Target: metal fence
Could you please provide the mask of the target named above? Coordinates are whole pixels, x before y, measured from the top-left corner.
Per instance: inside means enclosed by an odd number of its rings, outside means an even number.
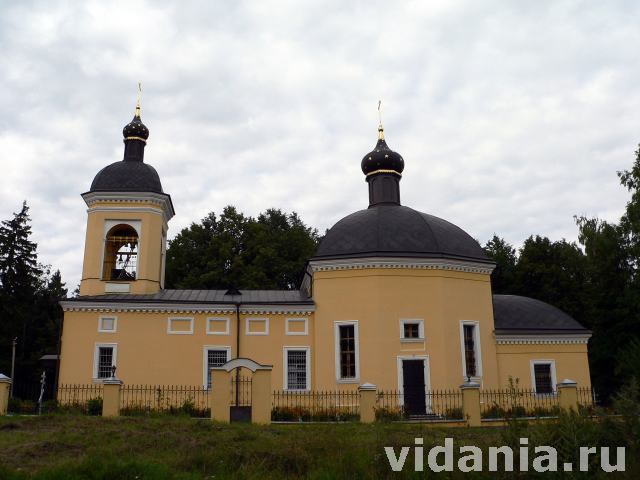
[[[486,389],[480,391],[480,396],[481,418],[493,419],[556,416],[560,410],[558,393],[546,394],[538,394],[534,390],[514,389]]]
[[[598,402],[596,392],[590,387],[578,387],[577,389],[578,405],[583,408],[590,409],[590,410],[597,406]]]
[[[184,414],[196,417],[206,417],[210,416],[209,401],[209,391],[201,386],[148,385],[122,385],[121,390],[121,398],[120,411],[121,415],[146,415],[154,413]]]
[[[383,421],[405,420],[438,421],[454,421],[463,419],[462,394],[461,390],[439,390],[427,391],[424,398],[411,398],[408,402],[403,393],[396,390],[378,392],[377,398],[376,419]]]
[[[315,391],[294,391],[280,390],[272,393],[272,421],[342,421],[357,420],[359,416],[359,392],[355,390]]]
[[[100,415],[102,411],[103,384],[62,384],[58,386],[57,395],[57,400],[58,408],[72,412],[77,411],[87,414]]]
[[[231,392],[230,405],[235,406],[251,406],[252,402],[252,377],[237,377],[233,376],[231,380]]]

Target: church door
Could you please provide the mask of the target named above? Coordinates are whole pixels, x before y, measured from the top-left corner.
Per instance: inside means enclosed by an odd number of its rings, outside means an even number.
[[[426,413],[425,388],[425,360],[403,360],[402,367],[404,400],[405,412],[409,415],[423,415]]]

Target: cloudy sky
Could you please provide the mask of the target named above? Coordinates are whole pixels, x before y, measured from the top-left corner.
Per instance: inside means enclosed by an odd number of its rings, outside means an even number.
[[[382,98],[387,144],[405,157],[406,166],[402,184],[402,203],[452,221],[483,243],[495,232],[518,246],[531,234],[576,240],[575,214],[616,221],[629,197],[617,180],[616,171],[630,167],[640,136],[640,3],[633,1],[590,2],[568,1],[484,1],[346,2],[342,1],[60,2],[0,2],[0,219],[8,219],[27,199],[41,261],[59,268],[71,289],[80,279],[86,212],[81,196],[101,167],[123,158],[122,128],[132,117],[138,80],[143,83],[143,119],[151,133],[144,160],[156,167],[178,213],[170,224],[170,238],[192,222],[231,203],[250,216],[272,206],[299,213],[305,222],[323,231],[347,214],[367,206],[367,188],[358,164],[376,142],[377,101]]]

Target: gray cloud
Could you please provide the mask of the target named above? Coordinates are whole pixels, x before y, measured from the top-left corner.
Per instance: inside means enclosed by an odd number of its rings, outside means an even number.
[[[0,4],[0,147],[3,169],[0,179],[0,218],[8,218],[26,198],[30,204],[41,260],[60,268],[71,288],[80,278],[86,212],[80,196],[100,168],[122,157],[121,128],[132,116],[136,81],[144,82],[143,117],[151,132],[145,160],[157,168],[179,214],[171,221],[171,233],[231,203],[251,215],[271,206],[298,211],[305,221],[323,230],[348,213],[367,206],[366,186],[358,164],[375,143],[377,99],[383,98],[387,142],[407,160],[402,187],[403,203],[450,220],[483,242],[495,232],[518,245],[531,233],[575,240],[574,214],[595,215],[616,221],[629,195],[619,186],[615,172],[630,166],[638,139],[640,94],[637,90],[640,5],[635,2],[400,2],[157,2],[41,1]]]

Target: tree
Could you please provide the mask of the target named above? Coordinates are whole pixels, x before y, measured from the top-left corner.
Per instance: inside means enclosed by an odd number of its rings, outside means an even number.
[[[12,219],[3,221],[0,225],[0,338],[2,353],[0,360],[0,370],[8,371],[10,367],[10,351],[13,338],[18,338],[17,355],[19,359],[24,360],[27,355],[27,347],[31,334],[29,327],[34,317],[34,306],[37,302],[38,291],[41,286],[41,280],[42,268],[37,264],[36,244],[30,240],[31,232],[29,209],[25,200],[19,213],[14,213]]]
[[[316,230],[306,226],[295,212],[288,214],[277,209],[269,209],[255,218],[245,216],[232,206],[226,206],[219,218],[213,211],[198,224],[194,223],[180,232],[169,244],[167,255],[167,288],[225,289],[231,286],[246,289],[293,289],[299,286],[306,261],[315,251],[319,239]]]
[[[62,313],[58,303],[67,293],[59,270],[50,275],[50,267],[39,265],[37,258],[37,244],[31,240],[31,229],[28,205],[24,202],[20,213],[14,213],[12,219],[1,222],[0,227],[0,372],[10,372],[12,338],[18,338],[16,361],[16,378],[18,382],[36,380],[39,374],[39,358],[44,354],[58,353],[56,347],[58,339]]]
[[[554,305],[588,326],[589,317],[585,315],[587,308],[586,288],[588,283],[585,256],[577,245],[563,240],[553,242],[546,237],[536,236],[530,236],[520,249],[515,276],[514,293],[531,297]]]
[[[513,246],[508,243],[503,239],[494,234],[484,247],[485,252],[492,260],[497,263],[491,275],[492,290],[494,294],[510,294],[514,293],[515,283],[516,261],[517,263],[516,251]]]

